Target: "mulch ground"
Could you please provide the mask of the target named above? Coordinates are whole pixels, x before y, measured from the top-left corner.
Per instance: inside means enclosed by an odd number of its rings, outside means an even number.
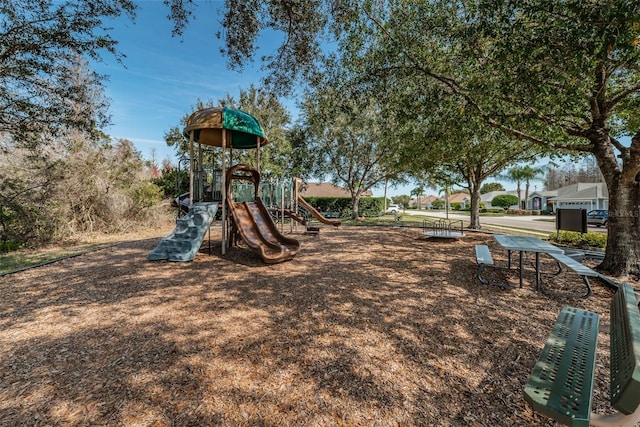
[[[475,277],[474,243],[488,243],[499,264],[506,264],[505,254],[488,234],[473,233],[454,241],[423,238],[419,229],[392,227],[323,227],[319,236],[291,235],[301,240],[301,252],[290,262],[267,266],[246,247],[233,247],[222,257],[215,228],[209,255],[207,241],[193,263],[148,262],[145,256],[169,230],[160,230],[157,237],[130,241],[53,264],[0,278],[0,425],[251,426],[455,426],[555,425],[544,417],[534,414],[523,399],[523,387],[562,305],[571,305],[599,312],[607,325],[612,289],[593,279],[594,295],[586,300],[571,300],[532,291],[532,274],[527,274],[524,288],[508,290],[480,284]],[[612,411],[608,404],[608,331],[601,329],[593,407],[602,412]],[[568,272],[544,283],[549,287],[580,290],[582,280]],[[489,278],[517,283],[516,272],[488,272]]]

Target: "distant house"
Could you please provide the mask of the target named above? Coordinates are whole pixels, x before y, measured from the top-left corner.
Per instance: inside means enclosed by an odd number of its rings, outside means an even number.
[[[428,196],[422,196],[419,200],[420,204],[418,207],[418,199],[416,198],[412,198],[409,203],[409,207],[416,207],[420,209],[431,209],[433,201],[438,199],[436,196],[432,195]]]
[[[448,199],[449,205],[453,204],[454,203],[460,203],[460,207],[463,209],[467,208],[467,206],[470,202],[470,195],[466,193],[460,192],[458,192],[453,194],[449,195]]]
[[[343,188],[327,182],[311,182],[303,184],[300,195],[303,197],[344,197],[351,198],[351,193]],[[362,193],[362,197],[372,197],[372,192],[370,189]]]
[[[548,209],[554,211],[559,208],[564,209],[586,209],[587,211],[595,209],[608,209],[608,191],[604,183],[579,183],[570,185],[551,191],[535,191],[529,195],[527,202],[527,208],[531,210],[543,210]]]
[[[529,198],[526,204],[528,210],[544,210],[555,211],[555,199],[558,195],[558,190],[553,190],[551,191],[535,191],[529,194]]]
[[[608,209],[608,191],[605,183],[579,183],[563,187],[557,190],[557,195],[552,199],[555,209],[586,209],[587,211],[595,209]]]

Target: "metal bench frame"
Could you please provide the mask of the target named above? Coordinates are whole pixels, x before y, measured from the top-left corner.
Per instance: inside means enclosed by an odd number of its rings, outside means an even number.
[[[620,412],[613,414],[601,415],[591,413],[591,409],[599,317],[597,313],[572,307],[563,307],[541,354],[532,371],[524,390],[524,397],[534,410],[566,425],[573,426],[635,426],[640,420],[640,311],[632,286],[625,284],[620,286],[611,303],[611,387],[610,399],[613,407]]]
[[[563,270],[563,265],[572,270],[581,277],[586,287],[586,290],[584,294],[574,294],[560,293],[541,288],[541,291],[547,294],[557,296],[572,298],[582,298],[580,299],[588,298],[592,293],[592,287],[589,281],[589,277],[600,277],[600,273],[593,270],[572,258],[563,254],[549,253],[548,255],[555,259],[558,265],[559,270],[552,275],[559,275]]]
[[[507,289],[512,289],[516,287],[505,283],[493,282],[486,279],[482,277],[482,272],[486,266],[495,266],[495,263],[491,254],[488,245],[476,244],[475,247],[476,257],[476,261],[478,265],[477,273],[477,277],[482,284],[488,285],[492,285],[500,287]]]

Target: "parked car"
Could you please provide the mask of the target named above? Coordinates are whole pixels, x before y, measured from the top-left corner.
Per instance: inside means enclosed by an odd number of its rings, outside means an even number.
[[[398,204],[390,204],[386,212],[389,213],[396,214],[400,212],[400,208]]]
[[[587,225],[594,225],[597,227],[606,226],[608,221],[608,210],[592,210],[587,213]]]

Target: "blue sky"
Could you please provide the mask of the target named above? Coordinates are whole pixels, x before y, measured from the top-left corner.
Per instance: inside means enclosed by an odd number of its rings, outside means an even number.
[[[241,88],[248,89],[251,83],[258,85],[260,79],[259,66],[248,66],[241,72],[229,71],[226,66],[226,60],[219,52],[219,42],[215,36],[218,25],[217,9],[223,6],[221,2],[197,2],[197,17],[193,19],[182,37],[171,37],[172,24],[167,18],[169,10],[161,1],[138,1],[139,7],[135,24],[125,18],[112,22],[113,29],[110,33],[119,43],[119,50],[127,56],[119,64],[113,56],[104,55],[104,61],[96,66],[97,71],[110,76],[105,93],[110,99],[112,125],[105,130],[114,138],[125,138],[131,140],[146,159],[151,159],[155,149],[155,160],[159,163],[166,158],[175,159],[174,149],[165,145],[164,135],[170,128],[179,124],[182,117],[190,112],[199,99],[204,101],[221,99],[228,93],[237,99]]]

